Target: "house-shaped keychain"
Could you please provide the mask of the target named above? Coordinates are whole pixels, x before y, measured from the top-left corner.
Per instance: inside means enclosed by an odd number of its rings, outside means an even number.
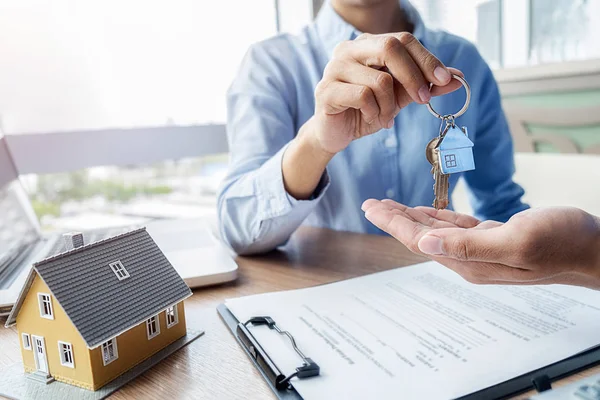
[[[474,144],[468,137],[466,126],[462,128],[456,126],[450,126],[438,146],[438,153],[440,169],[443,174],[452,174],[471,170],[475,169],[472,148]]]

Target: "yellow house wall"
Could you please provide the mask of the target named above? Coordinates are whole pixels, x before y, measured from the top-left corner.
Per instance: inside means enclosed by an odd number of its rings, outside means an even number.
[[[159,312],[160,334],[152,339],[148,340],[146,328],[146,321],[140,324],[120,335],[116,338],[118,358],[104,367],[101,346],[89,351],[93,374],[94,388],[96,390],[131,368],[186,334],[186,325],[183,301],[177,305],[178,309],[178,323],[167,330],[165,311]]]
[[[36,275],[17,317],[17,327],[25,372],[32,372],[36,370],[34,355],[33,337],[31,341],[31,350],[23,349],[22,333],[44,337],[46,354],[49,372],[56,380],[65,382],[91,390],[93,386],[93,378],[90,361],[89,350],[82,338],[43,281]],[[67,367],[61,365],[58,345],[58,341],[70,343],[73,350],[74,368]],[[50,320],[41,317],[38,301],[38,293],[50,294],[51,298],[54,320]]]

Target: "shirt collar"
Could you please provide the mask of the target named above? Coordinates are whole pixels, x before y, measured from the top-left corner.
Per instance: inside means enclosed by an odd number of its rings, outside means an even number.
[[[315,23],[318,34],[329,56],[331,56],[333,50],[337,44],[345,40],[352,40],[362,33],[357,29],[343,19],[333,8],[329,0],[326,0],[322,6],[317,16]],[[402,9],[414,27],[413,35],[423,43],[426,38],[427,30],[420,15],[409,0],[399,0]]]

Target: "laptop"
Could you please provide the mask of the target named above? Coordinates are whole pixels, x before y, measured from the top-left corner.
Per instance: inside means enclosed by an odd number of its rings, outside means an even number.
[[[83,231],[85,245],[140,227],[144,226],[186,283],[192,288],[228,282],[236,279],[238,266],[235,262],[233,253],[221,243],[216,232],[214,221],[199,219],[177,219],[155,220],[140,224]],[[7,315],[15,302],[33,263],[64,251],[65,247],[62,232],[50,234],[43,234],[31,203],[19,179],[15,178],[3,185],[0,181],[0,316]],[[4,155],[0,151],[0,159]],[[6,163],[6,159],[0,161]]]

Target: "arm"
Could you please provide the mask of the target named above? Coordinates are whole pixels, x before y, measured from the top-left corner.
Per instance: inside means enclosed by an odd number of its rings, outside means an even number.
[[[501,104],[500,94],[492,72],[477,52],[472,59],[478,59],[481,64],[482,82],[477,100],[478,124],[474,148],[475,170],[467,172],[464,176],[471,192],[470,200],[476,217],[482,220],[493,220],[505,222],[513,215],[530,207],[520,201],[524,193],[523,189],[512,180],[515,169],[514,165],[513,142]]]
[[[389,233],[415,253],[425,255],[451,269],[472,283],[485,284],[567,284],[587,287],[600,290],[600,219],[580,209],[569,207],[555,207],[526,210],[512,217],[505,223],[490,221],[481,222],[473,217],[456,213],[449,210],[437,210],[425,207],[411,208],[389,200],[368,200],[362,205],[366,217],[374,224]]]
[[[282,169],[284,154],[288,154],[302,166],[302,160],[312,156],[309,142],[295,138],[293,115],[289,97],[294,94],[290,81],[263,49],[254,47],[246,55],[236,80],[232,83],[227,96],[228,117],[227,128],[230,156],[229,170],[218,195],[218,214],[221,235],[225,242],[239,254],[257,253],[271,250],[284,243],[314,207],[327,186],[328,176],[324,174],[325,164],[311,163],[303,164],[318,167],[306,172],[306,176],[317,177],[306,183],[308,196],[313,195],[313,201],[296,200],[285,191]],[[300,166],[297,173],[303,173]]]
[[[315,91],[315,114],[299,129],[299,134],[295,137],[295,122],[292,111],[295,106],[290,99],[295,96],[296,89],[287,69],[278,64],[281,59],[293,62],[293,56],[277,54],[277,48],[254,47],[247,56],[228,94],[228,135],[231,155],[229,172],[218,198],[218,211],[222,238],[240,255],[271,250],[284,243],[314,208],[326,189],[329,179],[325,170],[327,164],[335,154],[343,150],[354,140],[392,126],[399,110],[412,102],[426,103],[432,96],[441,95],[457,89],[460,84],[451,80],[450,71],[418,42],[410,33],[384,35],[364,35],[353,41],[342,42],[336,49]],[[430,91],[428,81],[436,84]]]

